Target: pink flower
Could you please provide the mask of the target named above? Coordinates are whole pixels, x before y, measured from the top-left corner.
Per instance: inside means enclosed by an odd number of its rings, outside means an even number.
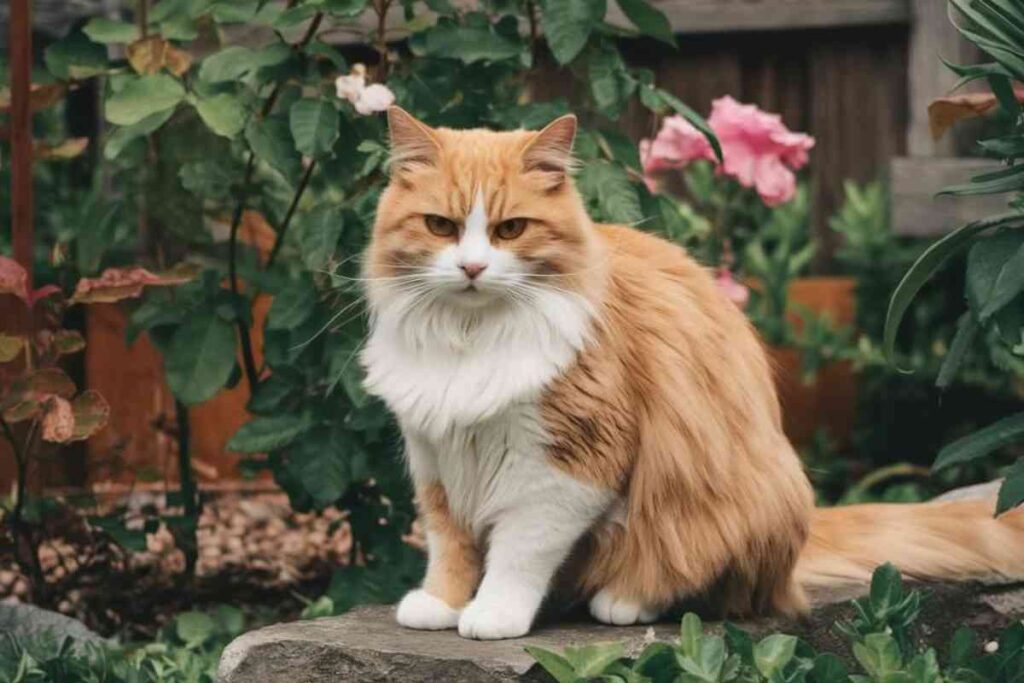
[[[701,159],[716,160],[712,148],[706,137],[691,124],[682,117],[677,115],[665,119],[654,141],[642,140],[640,144],[640,154],[645,174],[650,174],[659,171],[684,167],[693,161]]]
[[[766,205],[773,206],[790,201],[796,192],[796,179],[793,172],[808,163],[808,151],[814,146],[814,139],[808,135],[789,131],[782,122],[780,115],[765,113],[753,105],[744,105],[727,96],[714,101],[708,122],[718,137],[722,147],[724,163],[721,171],[736,178],[742,186],[755,188]]]
[[[795,171],[807,164],[810,150],[816,142],[809,135],[789,131],[778,115],[765,112],[752,105],[744,105],[727,96],[714,101],[708,123],[720,141],[724,163],[718,167],[719,172],[734,177],[743,187],[754,188],[767,206],[775,206],[792,200],[796,190]],[[682,168],[696,160],[716,161],[710,144],[696,128],[680,116],[666,118],[654,141],[641,140],[640,151],[645,175],[668,169]]]
[[[744,308],[748,301],[749,297],[749,288],[734,279],[732,272],[728,268],[720,267],[717,271],[715,282],[721,292],[730,300],[740,308]]]

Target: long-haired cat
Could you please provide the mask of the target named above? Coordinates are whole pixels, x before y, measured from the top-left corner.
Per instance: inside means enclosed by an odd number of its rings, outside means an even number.
[[[743,313],[719,292],[708,273],[677,246],[629,227],[594,224],[570,178],[576,118],[563,116],[540,132],[431,129],[397,107],[389,113],[392,149],[390,184],[381,197],[365,267],[372,328],[363,355],[368,389],[385,400],[400,424],[428,540],[428,567],[422,587],[409,593],[398,606],[397,619],[404,626],[422,629],[456,628],[465,637],[489,639],[526,635],[544,598],[555,585],[587,600],[594,618],[613,625],[651,621],[680,598],[701,596],[731,614],[806,610],[805,587],[865,579],[875,565],[890,560],[913,578],[1015,576],[1024,573],[1024,516],[1015,512],[993,520],[991,502],[815,509],[810,484],[782,430],[779,405],[765,352]]]

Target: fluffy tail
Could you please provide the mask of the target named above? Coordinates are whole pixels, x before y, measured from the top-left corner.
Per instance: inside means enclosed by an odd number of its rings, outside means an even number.
[[[994,519],[995,501],[982,499],[918,504],[876,504],[816,509],[813,514],[809,540],[798,561],[795,576],[798,583],[809,590],[869,581],[873,570],[880,564],[891,561],[906,577],[922,580],[965,580],[1010,581],[1024,578],[1024,509],[1017,509]]]

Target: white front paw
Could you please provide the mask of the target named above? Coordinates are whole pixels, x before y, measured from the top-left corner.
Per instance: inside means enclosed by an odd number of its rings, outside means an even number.
[[[529,631],[533,620],[535,609],[510,600],[506,601],[481,600],[477,599],[471,602],[463,611],[458,621],[458,631],[460,636],[467,638],[486,640],[514,638],[526,635]]]
[[[594,618],[603,623],[613,625],[631,625],[639,623],[652,623],[657,620],[658,612],[626,598],[616,597],[606,590],[600,590],[591,600],[589,604],[590,612]]]
[[[406,594],[398,606],[396,617],[399,624],[408,628],[423,630],[439,630],[453,628],[459,624],[459,610],[454,609],[442,600],[428,593],[422,589],[415,589]]]

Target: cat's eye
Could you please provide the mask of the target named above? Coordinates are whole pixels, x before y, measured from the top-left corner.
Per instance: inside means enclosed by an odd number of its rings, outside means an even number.
[[[458,231],[458,227],[456,223],[449,219],[438,215],[428,214],[424,216],[425,223],[429,231],[433,234],[440,237],[451,237],[456,235]]]
[[[527,226],[527,219],[523,218],[513,218],[502,221],[495,226],[495,233],[500,239],[507,240],[512,240],[517,238],[523,234]]]

